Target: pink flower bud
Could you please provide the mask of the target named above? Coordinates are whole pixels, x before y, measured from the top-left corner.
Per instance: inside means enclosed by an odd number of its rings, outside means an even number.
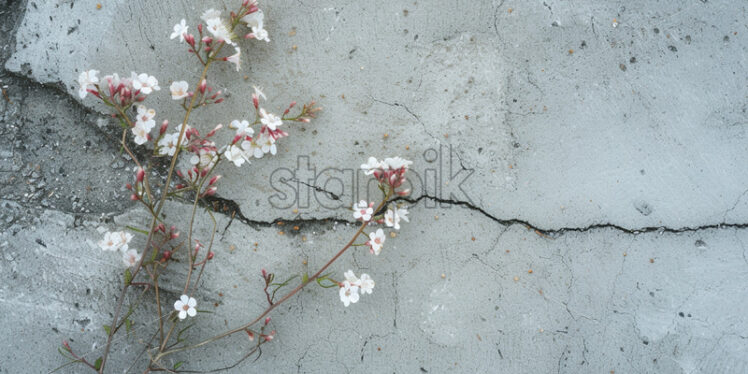
[[[130,198],[132,201],[136,201],[140,199],[139,198],[136,194],[132,194]]]
[[[240,134],[235,136],[231,143],[232,145],[237,143],[244,135],[242,134]]]
[[[207,80],[205,79],[203,79],[198,87],[201,94],[204,94],[206,90],[207,86]]]
[[[249,340],[252,341],[254,340],[254,334],[253,332],[249,330],[245,330],[248,335]]]
[[[129,183],[128,183],[125,185],[126,189],[131,190],[132,190],[132,185]]]
[[[169,120],[164,120],[159,130],[159,135],[163,135],[167,131],[169,122],[167,121]]]
[[[177,170],[177,174],[180,178],[184,178],[184,175],[181,170]]]
[[[218,181],[221,177],[220,175],[215,175],[217,176],[212,177],[210,181],[209,182],[209,186],[213,185],[214,183]]]
[[[166,261],[170,259],[172,255],[172,252],[167,250],[166,252],[165,250],[162,256],[162,261]]]
[[[136,181],[139,183],[143,181],[144,180],[145,172],[142,168],[138,168],[138,169],[136,173]]]
[[[276,332],[274,329],[269,335],[264,335],[263,337],[265,341],[271,341],[273,339]]]
[[[197,28],[200,34],[201,36],[203,32],[203,26],[202,24],[198,24]]]
[[[224,101],[224,99],[222,98],[217,99],[214,103],[214,104],[218,104]]]
[[[396,193],[400,196],[406,196],[410,194],[410,189],[404,189],[406,190],[399,191]]]
[[[215,194],[217,190],[217,187],[210,187],[205,191],[204,196],[211,196]]]
[[[255,108],[258,109],[259,107],[259,100],[257,95],[253,93],[252,96],[252,101]]]
[[[192,46],[194,50],[195,47],[195,39],[193,35],[191,34],[186,34],[184,37],[186,42],[191,46]]]
[[[263,268],[261,271],[263,278],[267,278],[267,271]]]
[[[271,319],[270,317],[266,317],[265,322],[264,320],[265,325],[268,325]]]
[[[207,44],[211,44],[213,40],[211,37],[207,36],[202,38],[202,42],[203,42]]]
[[[206,259],[209,260],[213,259],[214,256],[214,252],[213,251],[209,251],[207,255]]]

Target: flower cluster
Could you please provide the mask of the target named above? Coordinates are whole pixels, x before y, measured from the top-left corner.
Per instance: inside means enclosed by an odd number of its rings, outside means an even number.
[[[98,244],[103,251],[118,251],[122,253],[122,258],[125,265],[129,267],[133,266],[139,262],[142,256],[134,249],[128,247],[129,243],[133,237],[133,234],[122,231],[120,232],[106,232],[103,239]]]
[[[405,181],[405,174],[412,163],[412,161],[406,160],[399,157],[387,158],[381,161],[371,156],[366,163],[361,165],[361,169],[364,170],[366,175],[373,175],[382,184],[394,188],[400,187]],[[407,195],[409,191],[405,190],[398,193],[401,195]]]
[[[356,303],[359,299],[359,295],[367,294],[371,294],[375,285],[374,280],[367,274],[362,274],[360,278],[357,277],[352,270],[349,270],[344,273],[345,280],[339,283],[339,296],[345,307],[347,307],[352,303]]]
[[[100,72],[96,70],[89,70],[80,73],[78,81],[79,87],[79,96],[82,100],[90,93],[101,99],[108,105],[116,104],[126,108],[136,102],[140,102],[144,101],[147,95],[160,90],[158,80],[153,76],[143,73],[139,74],[132,72],[130,78],[120,78],[118,74],[107,75],[100,81],[97,76]]]

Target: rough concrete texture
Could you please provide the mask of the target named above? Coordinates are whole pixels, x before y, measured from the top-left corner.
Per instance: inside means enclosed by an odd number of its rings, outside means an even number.
[[[209,77],[230,94],[225,105],[198,110],[191,125],[204,129],[251,115],[248,97],[252,83],[264,87],[272,108],[281,109],[291,100],[316,99],[326,110],[309,125],[291,125],[276,157],[256,160],[248,167],[223,166],[220,194],[226,205],[242,209],[226,232],[230,217],[217,215],[220,232],[215,268],[204,277],[200,305],[215,305],[213,314],[201,315],[189,338],[196,340],[246,320],[262,308],[258,268],[293,274],[323,264],[354,231],[347,206],[366,192],[365,179],[327,168],[354,169],[369,156],[400,155],[415,161],[411,220],[377,258],[361,251],[344,256],[332,270],[362,269],[378,281],[374,294],[345,309],[333,291],[316,288],[303,292],[272,318],[278,337],[256,362],[246,362],[234,372],[496,372],[736,373],[748,371],[748,254],[748,183],[746,141],[748,82],[745,1],[709,1],[288,1],[262,2],[272,43],[243,42],[244,71],[237,74],[231,66],[219,66]],[[14,339],[0,354],[0,372],[48,372],[64,362],[55,349],[66,338],[94,359],[105,340],[101,326],[110,320],[121,274],[120,259],[95,247],[101,232],[143,219],[143,212],[123,200],[130,162],[117,156],[116,127],[92,99],[79,101],[74,82],[81,70],[94,68],[106,73],[148,72],[158,77],[164,90],[148,99],[160,118],[179,123],[178,110],[165,91],[172,80],[194,81],[199,69],[168,36],[174,23],[185,17],[193,28],[203,8],[230,9],[233,1],[107,1],[99,11],[95,0],[5,1],[0,6],[4,97],[0,99],[0,188],[2,192],[0,256],[0,334]],[[238,337],[224,345],[187,356],[189,369],[204,370],[230,364],[246,344]],[[126,371],[137,354],[139,331],[150,331],[152,306],[145,306],[133,339],[118,341],[110,363],[112,372]],[[273,172],[303,168],[307,163],[316,171],[300,170],[290,183],[300,192],[294,201],[277,199],[294,190],[273,180]],[[186,207],[176,200],[169,205],[169,217],[183,217]],[[295,219],[297,233],[272,223]],[[177,297],[176,278],[164,286]],[[210,228],[202,222],[198,235],[207,236]]]

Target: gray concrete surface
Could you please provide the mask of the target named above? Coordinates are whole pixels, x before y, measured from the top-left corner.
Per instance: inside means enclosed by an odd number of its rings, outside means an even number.
[[[291,125],[276,157],[255,161],[239,170],[224,165],[220,196],[243,213],[220,237],[215,269],[205,277],[201,305],[217,304],[214,315],[201,316],[191,340],[239,323],[262,307],[256,274],[261,267],[293,273],[324,262],[353,231],[347,206],[366,192],[362,178],[339,185],[335,168],[355,168],[369,156],[400,155],[415,161],[413,169],[425,178],[414,181],[411,220],[378,258],[359,253],[345,256],[335,270],[363,269],[377,281],[375,293],[344,309],[334,293],[320,289],[306,291],[273,316],[278,337],[257,362],[248,362],[234,372],[393,372],[748,373],[748,253],[748,184],[746,140],[748,89],[746,3],[739,1],[328,1],[263,1],[271,44],[243,43],[246,80],[224,65],[210,77],[230,94],[224,106],[197,111],[193,125],[203,129],[251,114],[248,96],[254,83],[265,88],[273,108],[282,108],[290,100],[316,99],[326,110],[309,125]],[[105,72],[148,71],[166,88],[172,80],[192,80],[198,69],[168,37],[172,25],[184,17],[193,27],[202,8],[233,6],[230,1],[109,1],[97,10],[95,1],[4,1],[0,6],[0,78],[8,96],[0,99],[0,226],[0,314],[0,335],[14,338],[0,354],[0,372],[47,372],[64,363],[55,350],[62,338],[94,356],[105,340],[101,326],[109,321],[119,282],[120,260],[95,248],[102,229],[120,227],[144,214],[123,199],[129,161],[118,156],[114,124],[93,100],[79,101],[74,83],[80,70],[94,68]],[[221,367],[242,352],[239,340],[189,357],[189,369]],[[311,169],[297,172],[299,200],[280,202],[273,171],[305,169],[307,160]],[[138,351],[137,337],[117,342],[111,372],[125,371]],[[158,118],[177,121],[178,109],[163,90],[148,101],[159,110]],[[280,235],[276,220],[297,220],[299,233]],[[183,216],[186,208],[177,200],[169,204],[169,216]],[[135,332],[152,327],[146,306]],[[179,294],[178,287],[167,282],[167,291]],[[219,229],[230,219],[219,215]]]

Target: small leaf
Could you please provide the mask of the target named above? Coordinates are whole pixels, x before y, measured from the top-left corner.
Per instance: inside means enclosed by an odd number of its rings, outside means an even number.
[[[126,331],[129,336],[132,326],[132,322],[129,318],[125,320]]]
[[[308,282],[309,278],[309,277],[308,273],[304,273],[302,277],[302,284],[304,284]]]
[[[107,335],[110,335],[111,331],[111,327],[108,325],[104,325],[102,326],[105,331]]]
[[[132,279],[132,273],[131,273],[129,268],[125,270],[125,285],[129,285]]]
[[[104,358],[100,357],[95,361],[94,366],[96,370],[98,370],[100,369],[102,364],[103,359]]]
[[[173,367],[173,370],[176,370],[180,368],[184,363],[183,361],[178,361],[180,362],[175,363]]]

